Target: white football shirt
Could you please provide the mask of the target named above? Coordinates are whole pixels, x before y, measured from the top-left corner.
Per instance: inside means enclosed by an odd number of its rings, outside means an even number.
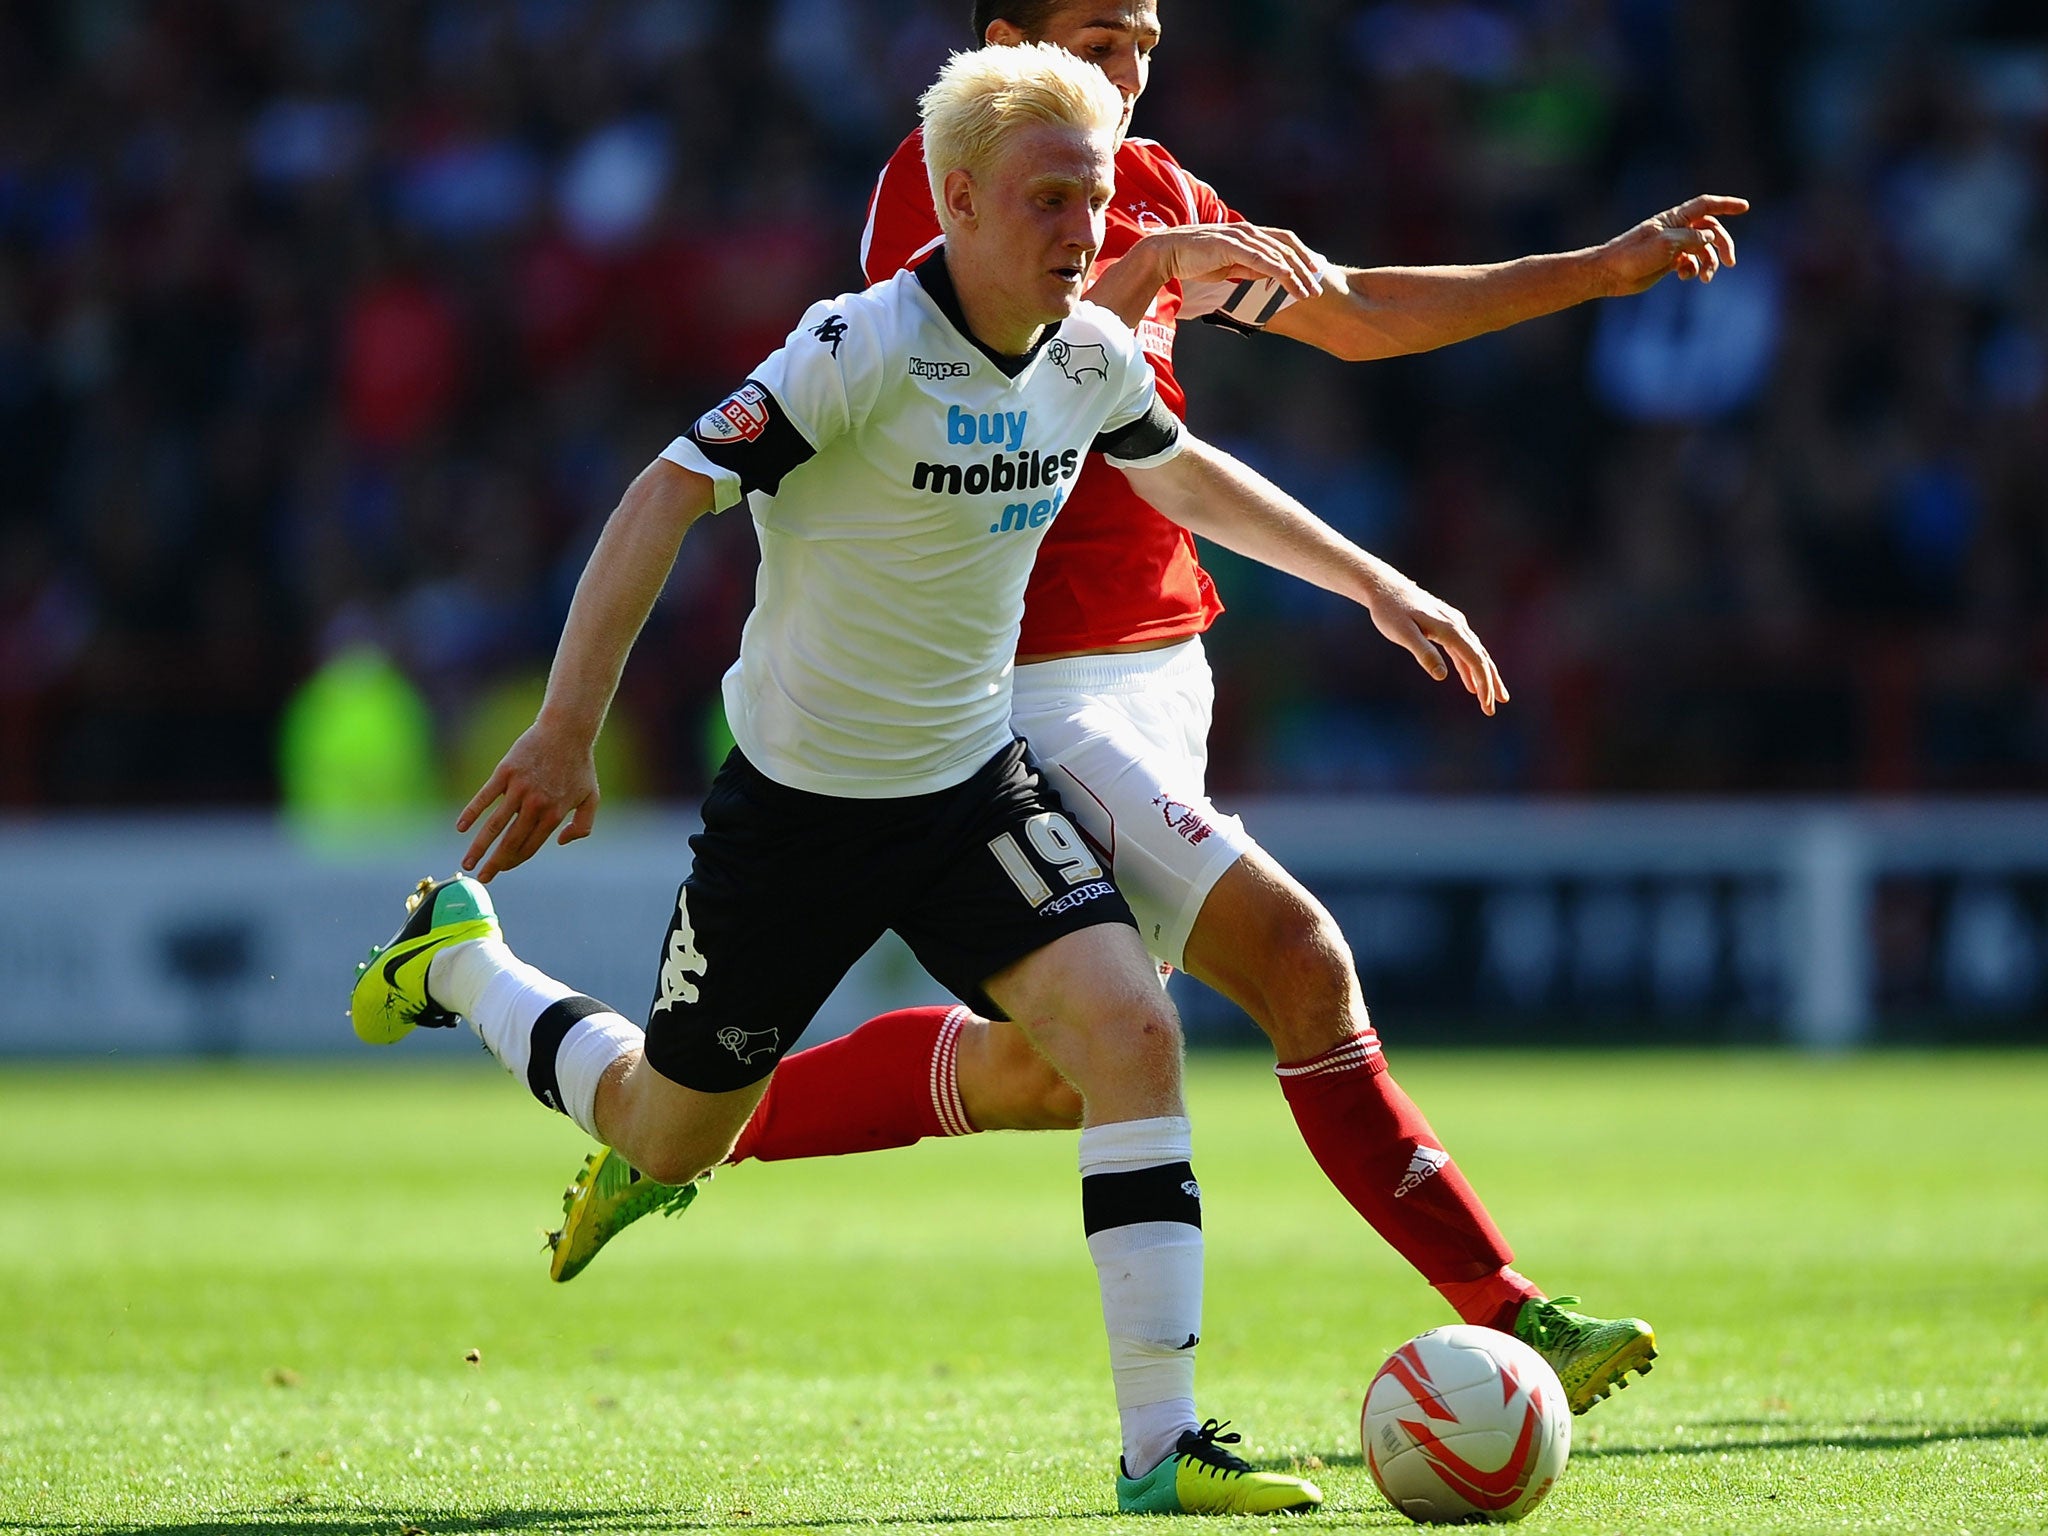
[[[1026,582],[1038,545],[1091,449],[1134,468],[1166,461],[1181,450],[1180,426],[1156,396],[1152,371],[1130,330],[1111,312],[1084,302],[1024,359],[994,355],[970,336],[941,253],[873,288],[812,306],[787,341],[746,383],[665,450],[663,457],[714,480],[717,511],[748,495],[762,551],[755,605],[722,689],[738,747],[763,774],[793,788],[849,798],[892,798],[958,785],[1011,740],[1009,683]]]

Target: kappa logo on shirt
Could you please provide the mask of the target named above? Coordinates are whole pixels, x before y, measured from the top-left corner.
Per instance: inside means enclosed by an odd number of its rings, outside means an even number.
[[[817,326],[812,328],[810,333],[822,343],[828,345],[835,359],[838,355],[841,343],[846,335],[848,327],[842,316],[838,314],[832,314]]]
[[[699,418],[693,430],[698,438],[708,443],[725,443],[741,440],[756,441],[770,425],[771,416],[768,394],[755,384],[747,384],[738,389],[716,408]]]
[[[969,363],[955,360],[929,361],[912,355],[908,361],[908,373],[909,377],[937,380],[968,377],[971,371]]]
[[[1107,382],[1109,376],[1106,349],[1100,344],[1073,344],[1057,338],[1046,347],[1046,354],[1070,381],[1081,382],[1092,372]]]

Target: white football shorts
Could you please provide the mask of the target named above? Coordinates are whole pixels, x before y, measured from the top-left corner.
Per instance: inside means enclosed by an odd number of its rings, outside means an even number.
[[[1059,792],[1066,812],[1102,854],[1136,918],[1148,951],[1169,967],[1184,968],[1184,947],[1204,901],[1224,872],[1256,844],[1238,818],[1219,814],[1206,795],[1207,738],[1215,705],[1213,678],[1199,637],[1149,652],[1079,657],[1015,667],[1012,722]]]

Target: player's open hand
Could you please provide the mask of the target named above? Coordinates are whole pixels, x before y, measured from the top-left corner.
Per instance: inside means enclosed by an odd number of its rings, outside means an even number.
[[[1490,717],[1510,696],[1497,668],[1463,613],[1390,569],[1367,605],[1376,628],[1389,640],[1409,651],[1432,678],[1442,681],[1454,666],[1463,684]]]
[[[1617,297],[1643,292],[1668,274],[1709,283],[1722,267],[1736,265],[1735,242],[1722,220],[1747,212],[1751,204],[1744,198],[1704,194],[1650,218],[1598,248],[1597,256],[1608,277],[1608,292]]]
[[[600,799],[590,741],[534,724],[513,744],[485,784],[462,811],[455,824],[459,833],[478,828],[461,866],[486,884],[499,873],[516,867],[532,856],[559,826],[559,845],[590,835]]]
[[[1140,249],[1158,262],[1162,280],[1276,281],[1297,300],[1311,299],[1322,291],[1321,263],[1317,255],[1289,230],[1246,223],[1220,223],[1164,229],[1144,236],[1126,257]]]

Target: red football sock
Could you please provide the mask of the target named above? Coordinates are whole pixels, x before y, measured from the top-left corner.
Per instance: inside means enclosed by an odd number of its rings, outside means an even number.
[[[1376,1034],[1369,1028],[1313,1059],[1276,1068],[1307,1147],[1334,1185],[1384,1239],[1441,1291],[1466,1321],[1495,1326],[1511,1293],[1515,1304],[1536,1290],[1508,1267],[1513,1254],[1473,1190],[1442,1147],[1425,1117],[1388,1074]]]
[[[969,1011],[958,1006],[916,1008],[888,1013],[869,1020],[845,1036],[784,1058],[726,1162],[793,1159],[856,1153],[909,1145],[927,1136],[958,1135],[973,1132],[958,1094],[956,1063],[958,1035]]]
[[[1544,1293],[1511,1267],[1504,1266],[1493,1274],[1471,1282],[1442,1281],[1434,1286],[1465,1322],[1490,1327],[1503,1332],[1512,1332],[1514,1323],[1524,1303],[1532,1299],[1543,1299]]]

